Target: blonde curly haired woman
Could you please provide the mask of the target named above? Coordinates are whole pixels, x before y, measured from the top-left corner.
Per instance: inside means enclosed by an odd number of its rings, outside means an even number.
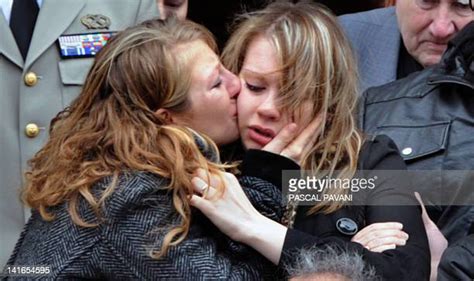
[[[44,266],[37,276],[53,280],[87,279],[116,280],[191,279],[197,280],[220,279],[261,279],[269,268],[263,257],[232,241],[217,229],[201,214],[190,207],[189,198],[193,191],[191,179],[198,166],[213,174],[227,167],[219,163],[217,147],[238,140],[236,98],[241,88],[237,77],[223,66],[215,52],[216,45],[210,31],[199,25],[171,17],[165,20],[148,21],[119,33],[99,52],[80,95],[69,108],[58,114],[52,123],[49,140],[30,162],[30,169],[26,174],[26,185],[22,193],[24,202],[32,208],[32,214],[7,265],[11,269],[25,265]],[[261,207],[279,198],[268,183],[254,179],[250,182],[243,176],[241,182],[260,186],[247,194]],[[270,212],[267,207],[267,214],[277,219],[282,215]]]
[[[353,178],[358,170],[400,170],[407,169],[393,142],[387,136],[367,137],[356,128],[355,111],[358,85],[356,66],[350,46],[334,16],[324,7],[306,2],[290,3],[281,1],[269,5],[265,9],[244,15],[223,51],[223,63],[232,71],[239,74],[242,86],[238,99],[239,125],[242,143],[247,150],[246,157],[257,154],[266,154],[245,163],[243,170],[247,173],[267,180],[281,186],[281,172],[275,163],[284,162],[279,154],[293,159],[293,169],[302,169],[314,175],[324,171],[329,175],[344,179]],[[193,196],[191,203],[204,213],[225,233],[235,240],[251,246],[274,263],[282,267],[292,261],[294,251],[306,247],[323,247],[333,244],[344,250],[359,253],[383,280],[425,280],[429,275],[430,256],[427,239],[417,201],[412,194],[405,194],[396,188],[398,183],[392,179],[359,197],[361,204],[353,205],[343,201],[320,202],[312,206],[288,206],[286,221],[278,223],[263,216],[249,204],[235,178],[229,174],[224,174],[225,194],[218,200],[209,200],[208,196],[215,192],[213,186],[222,183],[214,177],[209,181],[202,177],[196,177],[193,181],[197,195]],[[307,136],[308,140],[295,139],[298,144],[290,150],[286,149],[286,143],[276,145],[273,138],[283,135],[305,135],[300,129],[317,126],[314,135]],[[390,243],[384,245],[384,238],[374,242],[368,242],[381,231],[387,235]],[[327,195],[346,195],[348,190],[328,189]],[[199,196],[202,185],[208,186],[206,195]],[[392,233],[398,233],[402,226],[404,234],[399,237],[390,237]],[[388,200],[399,206],[384,206]],[[268,150],[277,154],[263,152],[259,149]]]

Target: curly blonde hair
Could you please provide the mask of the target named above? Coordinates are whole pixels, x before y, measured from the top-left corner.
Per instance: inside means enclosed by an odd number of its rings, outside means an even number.
[[[105,199],[114,191],[121,173],[129,171],[143,171],[152,173],[169,180],[168,188],[172,193],[173,204],[182,219],[181,223],[166,234],[160,249],[152,251],[151,255],[156,258],[163,256],[170,246],[180,243],[188,234],[191,213],[188,196],[193,193],[191,179],[196,168],[203,168],[211,172],[221,170],[224,166],[210,161],[203,156],[194,139],[195,135],[186,128],[171,124],[154,113],[161,108],[180,113],[189,108],[188,92],[190,85],[190,62],[183,60],[173,49],[178,45],[200,40],[204,42],[213,50],[217,49],[213,36],[207,29],[190,21],[179,22],[174,17],[166,20],[153,20],[117,33],[98,54],[85,82],[82,92],[70,107],[59,113],[52,122],[49,139],[43,148],[29,161],[30,169],[26,174],[26,185],[22,192],[22,200],[32,208],[37,209],[45,220],[54,220],[54,215],[49,208],[64,203],[68,203],[68,211],[74,224],[84,227],[93,227],[98,224],[84,221],[78,213],[78,203],[80,198],[85,199],[100,220]],[[111,183],[98,199],[91,192],[92,185],[108,175],[112,177]],[[203,138],[217,152],[215,145],[208,137]]]

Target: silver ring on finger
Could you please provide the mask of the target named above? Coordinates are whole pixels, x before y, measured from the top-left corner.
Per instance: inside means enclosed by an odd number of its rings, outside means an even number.
[[[209,186],[210,185],[206,184],[201,188],[201,193],[203,194],[208,190]]]

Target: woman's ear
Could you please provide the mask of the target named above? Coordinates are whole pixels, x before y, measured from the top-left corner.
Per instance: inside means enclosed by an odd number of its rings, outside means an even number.
[[[168,124],[173,124],[173,118],[172,114],[169,110],[161,108],[155,112],[155,114],[156,116]]]

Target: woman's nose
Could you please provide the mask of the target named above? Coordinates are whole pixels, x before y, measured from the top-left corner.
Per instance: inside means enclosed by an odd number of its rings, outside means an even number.
[[[276,95],[272,93],[269,93],[264,99],[257,109],[258,114],[265,118],[271,119],[273,120],[277,120],[279,119],[281,115],[279,110],[276,104],[276,98],[275,100]]]
[[[241,87],[240,79],[235,75],[229,71],[227,70],[229,77],[228,86],[227,84],[227,89],[231,98],[236,99],[239,93],[240,93]]]

